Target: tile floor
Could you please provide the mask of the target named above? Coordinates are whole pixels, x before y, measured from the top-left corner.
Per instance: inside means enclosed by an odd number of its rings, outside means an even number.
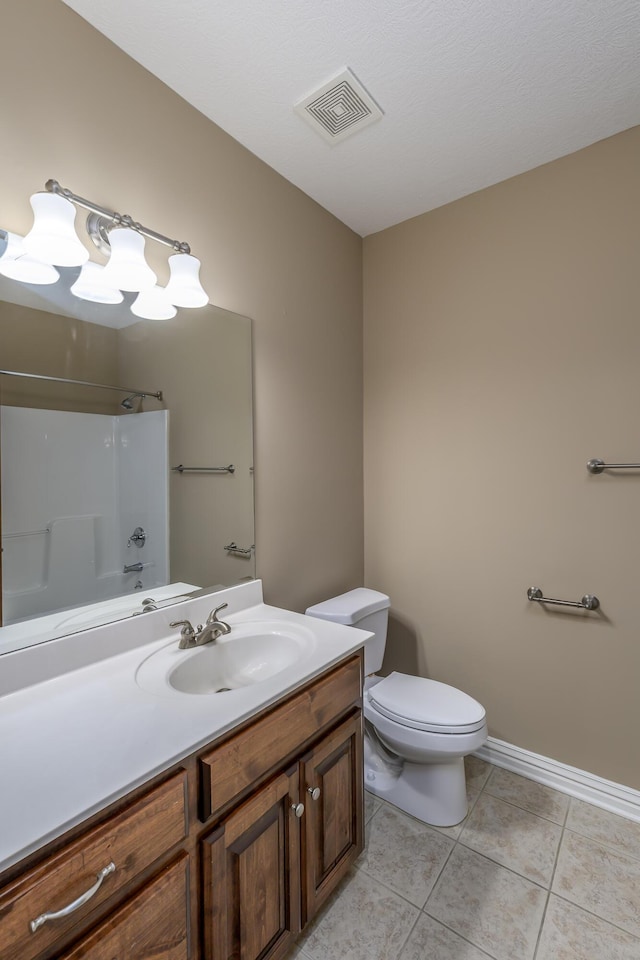
[[[367,845],[356,866],[298,943],[289,960],[552,960],[640,960],[640,825],[471,757],[467,759],[467,781],[470,809],[465,822],[453,828],[431,828],[367,793],[366,797]]]

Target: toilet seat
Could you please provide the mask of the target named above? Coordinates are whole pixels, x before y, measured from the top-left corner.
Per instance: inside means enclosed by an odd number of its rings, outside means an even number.
[[[367,694],[371,705],[377,712],[403,726],[438,734],[468,734],[479,730],[485,725],[485,711],[481,704],[465,693],[449,685],[428,679],[395,672],[369,688]]]

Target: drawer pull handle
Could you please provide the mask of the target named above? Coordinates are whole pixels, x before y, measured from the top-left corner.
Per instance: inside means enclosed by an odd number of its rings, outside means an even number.
[[[49,920],[61,919],[66,917],[84,905],[97,893],[106,877],[115,872],[116,868],[115,863],[111,862],[100,871],[93,886],[71,903],[59,910],[54,912],[46,912],[42,914],[34,920],[30,921],[30,928],[32,933],[34,933]]]
[[[314,801],[319,799],[321,793],[320,788],[316,786],[317,787],[308,787],[307,790],[311,797]]]
[[[304,804],[299,802],[300,803],[295,803],[291,804],[291,808],[295,815],[298,819],[302,817],[304,813]]]

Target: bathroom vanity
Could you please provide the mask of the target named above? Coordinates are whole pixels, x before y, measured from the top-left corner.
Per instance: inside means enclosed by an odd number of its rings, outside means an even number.
[[[0,878],[0,954],[4,960],[98,960],[158,958],[192,960],[284,957],[302,927],[311,919],[363,848],[362,722],[362,644],[368,634],[330,624],[309,624],[304,617],[263,605],[259,581],[215,594],[230,605],[228,646],[251,631],[270,648],[274,636],[310,636],[296,660],[223,693],[188,693],[172,687],[171,678],[190,651],[177,651],[177,631],[165,629],[177,610],[153,612],[132,622],[101,628],[103,641],[119,629],[142,634],[143,644],[0,697],[0,720],[6,737],[12,709],[17,743],[12,754],[2,751],[3,775],[12,786],[0,802],[3,868]],[[29,724],[40,714],[67,737],[54,752],[25,753],[34,737]],[[168,682],[154,693],[141,679],[143,665],[155,659]],[[209,597],[180,604],[180,616],[199,621],[212,601]],[[82,721],[83,690],[99,713]],[[74,661],[68,650],[58,653],[60,663]],[[108,716],[101,713],[108,699],[112,709]],[[163,638],[149,641],[155,629]],[[102,725],[102,739],[93,736]]]

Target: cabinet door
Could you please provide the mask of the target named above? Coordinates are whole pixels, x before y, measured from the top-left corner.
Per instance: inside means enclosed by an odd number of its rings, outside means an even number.
[[[342,724],[303,758],[301,776],[301,792],[305,805],[305,814],[303,818],[302,877],[302,919],[303,925],[311,918],[333,890],[363,849],[363,772],[362,719],[359,713]]]
[[[263,960],[284,956],[300,929],[300,888],[299,884],[300,822],[294,810],[299,798],[297,767],[279,776],[262,788],[225,820],[221,826],[202,842],[203,882],[203,923],[204,957],[208,960]]]
[[[150,960],[189,960],[188,883],[188,858],[186,854],[163,872],[121,907],[74,948],[65,954],[59,960]]]

